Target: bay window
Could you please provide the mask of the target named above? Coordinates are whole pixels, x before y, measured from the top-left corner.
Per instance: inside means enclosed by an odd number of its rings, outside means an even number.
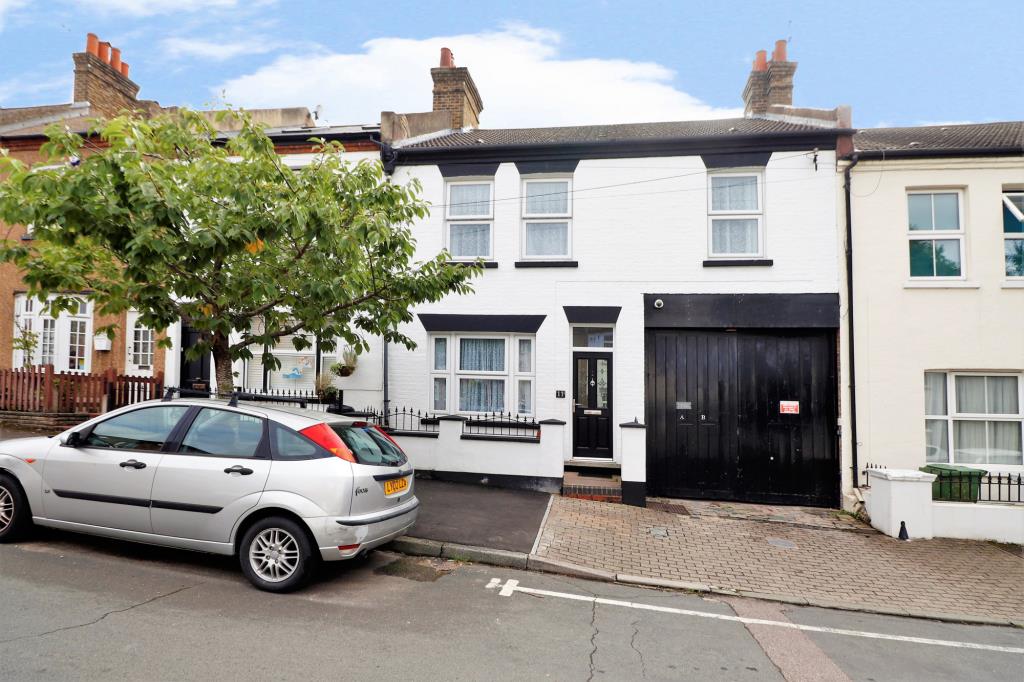
[[[493,205],[491,196],[493,185],[490,181],[477,181],[473,182],[452,182],[447,185],[446,220],[446,245],[454,261],[471,261],[478,258],[489,260],[493,257]]]
[[[476,414],[499,413],[533,414],[534,358],[534,337],[512,335],[432,335],[429,345],[430,376],[429,403],[434,411]]]
[[[1024,192],[1005,192],[1002,198],[1005,265],[1005,276],[1013,278],[1024,278]]]
[[[89,372],[91,365],[92,341],[92,310],[90,302],[80,298],[72,311],[61,311],[56,318],[52,316],[48,302],[29,297],[25,294],[16,294],[15,299],[14,338],[25,340],[14,350],[12,361],[15,367],[27,365],[53,365],[56,371]]]
[[[962,196],[959,190],[936,192],[907,192],[910,277],[915,278],[961,278],[963,274],[964,232],[962,217]]]
[[[742,172],[714,173],[709,175],[708,191],[709,221],[709,256],[714,257],[756,257],[763,254],[763,220],[762,191],[763,175],[759,172]]]
[[[522,255],[524,259],[538,259],[569,258],[571,254],[571,181],[567,179],[535,179],[524,181],[522,211],[523,224],[522,243]]]
[[[1024,441],[1024,397],[1021,393],[1024,383],[1020,374],[987,374],[940,372],[925,372],[926,461],[972,465],[1024,465],[1024,453],[1021,446]]]

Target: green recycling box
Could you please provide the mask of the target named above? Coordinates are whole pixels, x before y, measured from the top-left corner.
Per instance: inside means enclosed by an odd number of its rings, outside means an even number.
[[[937,501],[977,502],[980,496],[981,480],[988,472],[984,470],[958,465],[935,463],[921,467],[921,471],[933,474],[938,476],[933,483],[932,498]]]

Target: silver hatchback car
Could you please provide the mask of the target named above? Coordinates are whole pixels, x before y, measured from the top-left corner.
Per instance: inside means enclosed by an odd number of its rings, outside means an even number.
[[[0,543],[23,537],[33,524],[170,547],[238,556],[243,573],[258,589],[280,592],[296,589],[308,579],[317,560],[348,560],[405,533],[415,523],[419,503],[413,492],[413,469],[402,450],[383,430],[355,419],[305,410],[204,399],[143,402],[102,415],[52,438],[42,437],[0,441]]]

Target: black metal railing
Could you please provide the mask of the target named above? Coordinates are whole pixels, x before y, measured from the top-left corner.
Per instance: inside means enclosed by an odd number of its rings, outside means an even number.
[[[861,473],[863,477],[863,481],[862,486],[866,487],[870,487],[870,474],[872,470],[886,469],[886,466],[868,463],[864,465],[864,468]]]
[[[258,389],[250,390],[222,391],[199,390],[187,387],[165,387],[165,397],[212,397],[253,403],[284,404],[315,411],[347,414],[353,411],[351,407],[344,405],[343,392],[339,391],[330,398],[323,397],[311,390]]]
[[[1024,475],[1013,473],[988,473],[984,474],[952,471],[939,474],[932,485],[932,498],[936,501],[989,502],[1024,503]],[[884,470],[886,466],[871,464],[867,464],[862,472],[865,486],[870,486],[870,475],[873,470]]]
[[[404,434],[438,433],[439,421],[436,415],[409,408],[402,407],[385,410],[376,410],[372,408],[368,408],[358,413],[368,421],[379,426],[389,433]]]
[[[513,415],[512,413],[492,413],[470,417],[463,424],[463,434],[467,436],[487,436],[507,438],[521,438],[525,440],[538,440],[540,436],[540,427],[535,418],[528,416]]]

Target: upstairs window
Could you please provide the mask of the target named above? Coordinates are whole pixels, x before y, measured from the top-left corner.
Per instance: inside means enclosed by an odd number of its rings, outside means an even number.
[[[1005,192],[1002,198],[1003,206],[1003,223],[1005,266],[1005,276],[1015,278],[1024,278],[1024,192]]]
[[[714,173],[709,176],[709,252],[711,257],[738,257],[743,258],[756,257],[763,254],[763,219],[762,192],[763,174],[754,172],[731,172],[727,173]]]
[[[907,194],[908,211],[909,266],[911,278],[961,278],[963,274],[964,231],[962,217],[962,193],[958,191],[937,192],[911,192]]]
[[[524,181],[523,202],[523,230],[522,239],[524,259],[546,259],[567,258],[571,257],[571,181],[567,179],[539,179]]]
[[[447,247],[453,259],[457,261],[472,261],[478,258],[489,260],[493,258],[493,203],[492,196],[493,182],[454,182],[447,185],[446,226],[446,235]]]

